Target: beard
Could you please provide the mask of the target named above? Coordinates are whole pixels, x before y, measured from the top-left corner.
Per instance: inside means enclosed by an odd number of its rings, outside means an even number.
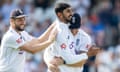
[[[70,19],[67,19],[71,16],[73,15],[68,16],[68,18],[63,14],[63,17],[64,19],[67,23],[71,21],[71,17]]]
[[[15,29],[18,31],[24,31],[24,27],[22,28],[19,26],[15,24]]]
[[[70,19],[69,21],[66,17],[65,20],[66,22],[70,22]]]

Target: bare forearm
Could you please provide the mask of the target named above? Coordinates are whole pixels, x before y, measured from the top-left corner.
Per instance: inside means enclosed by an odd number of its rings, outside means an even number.
[[[45,41],[45,42],[35,45],[33,45],[31,49],[32,49],[33,53],[35,53],[41,51],[46,48],[52,43],[48,41]]]
[[[39,42],[43,42],[47,40],[51,32],[54,27],[55,23],[53,23],[42,35],[38,38],[39,40]]]
[[[52,42],[48,41],[46,41],[42,43],[38,43],[38,40],[34,40],[32,41],[27,43],[20,48],[20,49],[24,50],[33,54],[42,50],[48,47]]]
[[[66,65],[74,67],[82,67],[85,63],[87,59],[85,59],[83,60],[73,64],[66,64]],[[77,52],[78,54],[87,53],[85,51],[79,51]]]

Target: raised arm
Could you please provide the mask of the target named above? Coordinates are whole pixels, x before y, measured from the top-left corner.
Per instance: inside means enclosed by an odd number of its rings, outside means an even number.
[[[39,40],[39,42],[43,42],[47,40],[51,32],[54,28],[56,24],[54,21],[43,34],[38,38]]]
[[[50,62],[51,64],[57,65],[55,66],[60,65],[65,64],[65,65],[73,67],[82,67],[85,63],[87,59],[84,59],[80,61],[73,64],[66,64],[64,60],[60,57],[56,57],[58,58],[54,58],[53,61]],[[56,63],[57,64],[55,64],[55,63]]]
[[[91,47],[88,51],[87,53],[88,57],[95,56],[100,52],[100,48],[96,46],[91,46]],[[66,65],[75,67],[79,67],[83,66],[86,62],[87,59],[83,60],[74,64],[66,64]],[[86,52],[83,51],[80,52],[81,54]]]
[[[21,50],[24,50],[28,52],[33,53],[33,54],[42,50],[46,48],[53,42],[54,42],[55,39],[57,34],[57,30],[58,29],[54,28],[48,38],[49,39],[45,41],[40,43],[40,40],[44,40],[41,38],[45,38],[43,37],[42,37],[38,39],[34,39],[28,42],[27,42],[21,46],[20,47]]]
[[[74,55],[68,54],[63,57],[64,56],[60,57],[55,57],[51,59],[47,62],[47,65],[52,64],[56,66],[58,66],[64,64],[68,66],[77,67],[82,67],[86,61],[87,59],[87,54],[84,53],[79,55]],[[67,57],[67,55],[68,55],[68,56]]]

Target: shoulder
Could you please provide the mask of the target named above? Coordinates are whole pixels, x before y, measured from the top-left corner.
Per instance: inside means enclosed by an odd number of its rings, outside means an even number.
[[[17,36],[13,33],[8,31],[8,32],[5,33],[2,39],[2,41],[7,42],[11,42],[17,39]]]
[[[21,34],[24,36],[30,36],[30,34],[28,32],[24,31],[23,30]]]
[[[83,36],[84,37],[88,37],[89,39],[90,35],[89,34],[84,31],[85,30],[80,29],[79,32],[79,34]]]
[[[24,34],[28,34],[28,32],[24,31],[21,32]]]
[[[84,31],[85,30],[80,29],[79,31],[80,37],[81,38],[84,40],[91,41],[92,41],[91,36]]]

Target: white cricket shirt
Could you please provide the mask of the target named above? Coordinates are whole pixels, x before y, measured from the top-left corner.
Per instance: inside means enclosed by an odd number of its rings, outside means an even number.
[[[74,37],[68,27],[69,25],[70,24],[65,24],[61,22],[57,21],[56,24],[57,22],[57,27],[58,31],[59,31],[55,42],[45,50],[44,57],[44,59],[47,65],[49,61],[51,61],[54,56],[59,56],[63,58],[66,62],[68,64],[73,64],[78,62],[84,59],[87,59],[88,58],[86,54],[87,53],[80,54],[76,54],[75,52],[75,48],[76,40],[79,38],[79,39],[83,37],[79,37],[80,36],[78,32],[78,35]],[[82,68],[78,67],[70,67],[65,65],[61,65],[60,67],[59,65],[60,71],[61,72],[78,72],[82,71]],[[80,42],[82,42],[82,39],[79,43],[78,46],[79,47],[81,47],[76,49],[79,49],[87,51],[88,49],[84,46],[86,44],[83,42],[86,42],[86,40],[81,43]],[[86,35],[83,34],[83,36],[86,36]],[[86,37],[84,38],[87,39]],[[81,44],[82,44],[84,45],[80,45]],[[83,47],[85,48],[82,48]]]
[[[27,32],[23,31],[22,31],[20,36],[15,30],[10,27],[10,28],[3,37],[2,40],[0,51],[0,72],[5,72],[3,71],[8,72],[24,72],[23,69],[24,71],[25,57],[25,52],[20,50],[19,47],[25,43],[26,42],[32,39],[33,37],[28,34]]]

